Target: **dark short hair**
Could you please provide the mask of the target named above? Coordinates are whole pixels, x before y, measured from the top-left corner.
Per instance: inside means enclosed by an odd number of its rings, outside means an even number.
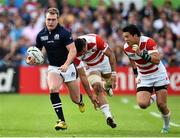
[[[133,35],[141,36],[141,32],[139,30],[136,25],[130,24],[131,25],[126,25],[128,26],[124,27],[122,31],[124,32],[128,32],[132,35],[135,36]]]
[[[57,14],[58,19],[60,15],[59,13],[59,10],[56,8],[49,8],[46,13],[46,14],[49,13],[52,15]]]
[[[74,39],[76,40],[74,41],[77,52],[81,52],[86,45],[86,40],[83,38],[76,38],[78,39]]]

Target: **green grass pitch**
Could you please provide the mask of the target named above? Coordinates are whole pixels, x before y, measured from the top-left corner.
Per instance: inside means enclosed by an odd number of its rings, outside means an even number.
[[[161,134],[160,131],[162,127],[163,122],[159,116],[160,115],[157,108],[155,104],[151,105],[147,110],[138,109],[136,105],[136,100],[135,96],[118,96],[108,97],[108,100],[115,119],[117,124],[117,128],[113,129],[106,125],[105,119],[103,115],[99,110],[95,111],[89,100],[87,96],[84,96],[84,99],[86,107],[86,113],[80,113],[78,107],[72,103],[69,96],[63,96],[61,97],[63,105],[63,108],[67,124],[68,124],[68,129],[64,131],[55,131],[54,126],[57,118],[53,109],[50,102],[48,95],[29,95],[7,94],[0,94],[0,137],[180,137],[180,96],[168,96],[168,104],[171,111],[171,126],[170,133],[166,134]]]

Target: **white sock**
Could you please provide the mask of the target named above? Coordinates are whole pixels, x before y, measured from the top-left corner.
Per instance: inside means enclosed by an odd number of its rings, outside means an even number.
[[[156,94],[152,94],[154,95],[151,95],[150,104],[154,103],[156,100]]]
[[[112,117],[112,115],[109,108],[109,104],[105,104],[101,106],[100,109],[106,118],[107,120],[108,117]]]
[[[162,113],[162,117],[164,121],[163,129],[164,128],[169,128],[170,126],[170,111],[167,115],[163,115]]]

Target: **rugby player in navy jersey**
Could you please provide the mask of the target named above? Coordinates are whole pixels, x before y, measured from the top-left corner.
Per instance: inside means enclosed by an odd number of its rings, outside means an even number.
[[[46,50],[49,63],[48,69],[47,80],[48,85],[50,93],[50,99],[57,115],[59,120],[58,120],[56,125],[55,126],[55,130],[60,130],[67,129],[67,125],[65,122],[64,114],[63,113],[61,100],[59,95],[59,91],[62,84],[64,82],[69,90],[70,96],[73,102],[78,105],[81,112],[85,112],[84,104],[82,100],[82,96],[80,93],[79,87],[77,87],[79,84],[77,78],[77,72],[73,62],[77,52],[70,32],[69,32],[63,27],[58,23],[59,13],[58,9],[54,8],[49,8],[46,13],[45,21],[45,25],[46,25],[38,34],[36,40],[36,45],[41,51],[44,46]],[[26,57],[26,62],[31,65],[36,64],[34,58],[30,58]]]

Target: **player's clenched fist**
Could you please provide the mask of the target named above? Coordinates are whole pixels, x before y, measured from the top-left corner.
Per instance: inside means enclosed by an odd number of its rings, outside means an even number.
[[[135,44],[132,45],[132,50],[134,50],[137,54],[141,54],[140,53],[139,45]]]
[[[132,49],[136,52],[139,48],[139,46],[137,44],[133,44],[132,47]]]

